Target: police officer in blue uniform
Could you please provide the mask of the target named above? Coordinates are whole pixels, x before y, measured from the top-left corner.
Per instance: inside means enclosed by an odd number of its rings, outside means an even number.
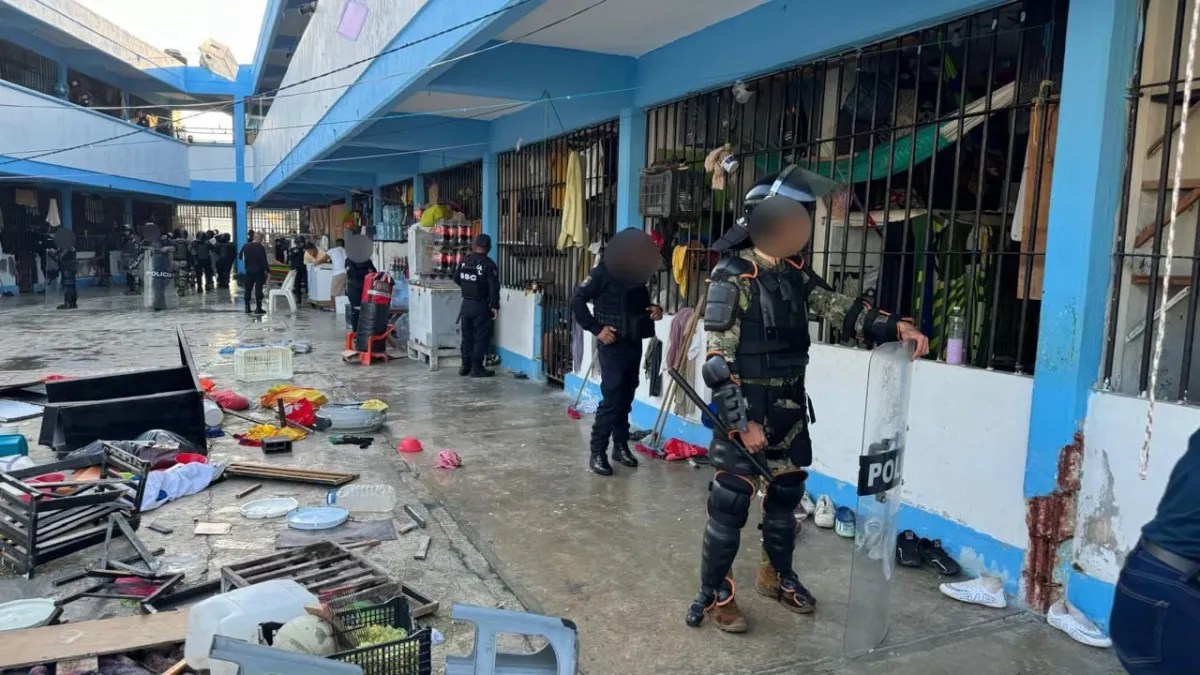
[[[654,322],[662,318],[663,309],[652,303],[647,283],[661,267],[661,255],[650,237],[642,231],[627,228],[614,236],[606,246],[602,262],[592,269],[588,277],[574,292],[571,303],[573,316],[581,328],[595,335],[600,343],[597,354],[601,377],[602,400],[597,410],[590,441],[590,469],[598,475],[610,476],[614,473],[606,452],[611,438],[614,459],[625,467],[634,468],[639,465],[629,448],[629,416],[637,387],[642,357],[642,340],[655,336]],[[588,308],[588,302],[593,303],[594,311]]]
[[[1123,666],[1132,674],[1200,673],[1200,591],[1200,430],[1189,439],[1188,448],[1173,470],[1154,519],[1143,527],[1141,540],[1127,558],[1117,584],[1110,623],[1113,646]]]
[[[459,372],[459,376],[490,377],[496,373],[484,368],[484,359],[492,338],[494,324],[499,308],[499,279],[497,264],[488,256],[491,246],[491,237],[486,234],[480,234],[474,239],[472,251],[461,260],[454,278],[455,283],[462,289],[461,327],[462,335],[461,348],[462,362]]]

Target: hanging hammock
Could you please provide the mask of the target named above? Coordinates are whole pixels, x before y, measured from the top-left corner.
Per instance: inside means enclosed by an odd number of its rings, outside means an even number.
[[[946,148],[982,124],[987,117],[983,113],[988,110],[988,97],[982,97],[963,108],[962,119],[958,117],[938,125],[928,124],[917,128],[915,133],[889,143],[878,144],[873,147],[855,153],[853,157],[818,162],[813,171],[836,180],[855,183],[886,178],[888,175],[907,171],[910,164],[915,166],[930,159],[934,153]],[[1009,83],[994,91],[991,96],[991,111],[996,112],[1012,106],[1015,94],[1015,83]]]

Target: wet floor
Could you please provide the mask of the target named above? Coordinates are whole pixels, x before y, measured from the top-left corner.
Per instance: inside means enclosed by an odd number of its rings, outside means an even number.
[[[404,499],[433,514],[434,544],[429,561],[412,561],[410,537],[381,546],[373,556],[395,576],[438,595],[447,608],[452,601],[519,608],[570,618],[579,625],[581,668],[588,673],[959,673],[984,674],[1121,672],[1110,652],[1080,646],[1021,609],[993,610],[954,602],[937,592],[938,578],[931,570],[896,570],[891,630],[882,648],[852,660],[842,656],[851,551],[848,541],[807,524],[796,549],[797,570],[821,603],[815,616],[796,616],[751,590],[760,552],[753,523],[743,532],[743,552],[734,571],[752,632],[739,636],[683,626],[683,615],[696,589],[707,480],[706,470],[642,459],[642,467],[604,480],[585,471],[588,417],[574,422],[563,413],[570,400],[556,389],[507,377],[484,380],[461,378],[450,368],[435,372],[407,359],[367,368],[339,361],[344,334],[336,316],[309,308],[260,320],[244,315],[228,294],[186,299],[181,309],[156,313],[138,309],[136,299],[90,291],[68,316],[29,299],[0,301],[0,383],[48,373],[89,373],[173,363],[175,324],[185,327],[200,371],[255,397],[265,386],[234,382],[231,359],[217,352],[235,342],[292,338],[313,343],[313,354],[295,356],[296,384],[317,386],[334,398],[381,398],[390,404],[386,441],[365,450],[309,438],[285,462],[361,472],[363,481],[395,484]],[[276,529],[248,527],[236,513],[237,481],[167,506],[150,518],[185,525],[200,517],[235,523],[233,535],[219,539],[146,537],[200,576],[223,564],[271,552]],[[41,574],[33,583],[0,578],[0,598],[30,595],[44,588]],[[435,453],[443,448],[458,451],[465,466],[453,471],[432,468]],[[392,450],[398,438],[418,436],[427,452],[402,459]],[[453,652],[465,652],[470,642],[469,631],[442,621]],[[293,493],[302,500],[320,500],[321,490],[280,484],[262,495]],[[262,457],[222,439],[212,447],[215,457]]]

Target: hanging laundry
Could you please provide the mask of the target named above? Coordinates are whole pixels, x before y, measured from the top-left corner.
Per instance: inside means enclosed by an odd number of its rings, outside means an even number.
[[[585,185],[585,197],[589,199],[597,196],[603,192],[605,175],[604,166],[605,156],[602,144],[597,142],[580,153],[584,171]]]
[[[16,189],[14,192],[15,203],[20,206],[36,210],[37,208],[37,194],[35,190],[29,189]]]
[[[570,248],[581,248],[585,246],[583,179],[579,152],[573,150],[568,157],[565,189],[566,193],[562,211],[562,225],[557,245],[558,250]]]
[[[729,143],[715,149],[708,154],[704,162],[705,170],[712,175],[712,181],[711,185],[713,190],[725,191],[727,175],[724,163],[725,159],[732,155],[732,148]]]
[[[56,198],[51,198],[49,201],[48,212],[46,217],[46,221],[52,228],[56,228],[60,227],[62,223],[59,212],[58,204]]]

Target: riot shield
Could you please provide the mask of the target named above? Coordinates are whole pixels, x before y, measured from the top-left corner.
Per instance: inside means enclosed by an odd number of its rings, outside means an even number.
[[[847,655],[858,655],[878,647],[886,636],[890,623],[891,582],[894,563],[894,545],[899,505],[912,370],[912,344],[902,342],[885,344],[872,353],[869,366],[863,435],[857,489],[858,499],[844,650]]]
[[[144,290],[144,308],[155,310],[162,310],[175,308],[178,303],[178,294],[175,289],[174,263],[171,250],[157,244],[149,248],[143,258]]]

